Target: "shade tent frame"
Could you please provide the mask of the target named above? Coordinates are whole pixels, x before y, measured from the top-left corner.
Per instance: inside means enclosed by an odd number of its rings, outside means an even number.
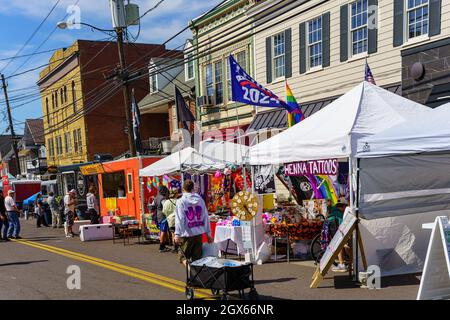
[[[309,161],[336,158],[340,159],[347,158],[349,165],[349,178],[350,208],[357,218],[356,232],[354,236],[354,263],[355,269],[354,278],[356,282],[359,269],[359,249],[360,197],[360,160],[356,157],[358,142],[379,133],[407,122],[417,114],[422,115],[431,111],[427,107],[414,102],[367,82],[363,82],[339,98],[300,123],[269,139],[251,148],[249,161],[251,165],[283,164],[299,161]],[[319,133],[317,138],[314,133],[322,128],[321,124],[330,135]],[[345,121],[342,127],[335,123],[340,119]],[[282,154],[283,150],[289,150],[297,150],[288,154]],[[334,129],[337,129],[337,138],[332,135]],[[275,156],[271,156],[270,152],[275,149]],[[310,148],[313,156],[308,156]]]

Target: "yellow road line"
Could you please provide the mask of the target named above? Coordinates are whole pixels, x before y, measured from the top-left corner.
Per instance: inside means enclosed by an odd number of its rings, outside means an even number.
[[[150,272],[120,264],[94,257],[79,253],[67,250],[61,248],[34,242],[26,240],[19,240],[33,243],[39,246],[41,246],[66,253],[71,255],[75,255],[85,259],[92,260],[104,264],[111,265],[111,266],[127,270],[136,273],[168,282],[175,285],[185,287],[185,283],[177,280],[160,275],[156,274]],[[197,289],[194,291],[201,293],[211,296],[208,290],[202,289]]]
[[[101,259],[89,256],[59,248],[30,241],[24,240],[12,240],[14,241],[29,246],[64,256],[76,260],[88,263],[126,275],[132,277],[183,293],[185,292],[185,283],[169,278],[155,274],[142,270],[111,262]],[[212,294],[207,294],[202,290],[195,290],[195,296],[201,298],[212,298]]]

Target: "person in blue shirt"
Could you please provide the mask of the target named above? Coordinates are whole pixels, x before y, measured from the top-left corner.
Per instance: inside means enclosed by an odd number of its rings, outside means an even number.
[[[39,193],[36,198],[34,202],[35,211],[36,217],[36,225],[38,228],[41,227],[41,224],[45,225],[43,226],[49,227],[49,226],[45,220],[44,215],[45,215],[45,211],[43,205],[42,195]]]

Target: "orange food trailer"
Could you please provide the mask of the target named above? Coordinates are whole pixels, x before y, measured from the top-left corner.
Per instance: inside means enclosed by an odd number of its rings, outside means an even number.
[[[139,176],[139,170],[161,159],[159,156],[143,156],[139,157],[129,158],[106,162],[101,163],[102,169],[102,173],[98,173],[99,193],[99,200],[101,216],[109,216],[114,215],[135,217],[136,220],[140,220],[141,214],[145,213],[145,208],[142,208],[143,198],[143,191],[141,187]]]

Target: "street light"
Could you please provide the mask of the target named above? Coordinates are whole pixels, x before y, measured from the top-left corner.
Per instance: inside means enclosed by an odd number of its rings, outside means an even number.
[[[65,21],[62,21],[57,23],[57,27],[64,30],[64,29],[68,29],[66,28],[76,25],[82,25],[87,26],[93,29],[104,32],[115,32],[115,30],[102,29],[94,26],[90,24],[81,22],[69,23]]]

